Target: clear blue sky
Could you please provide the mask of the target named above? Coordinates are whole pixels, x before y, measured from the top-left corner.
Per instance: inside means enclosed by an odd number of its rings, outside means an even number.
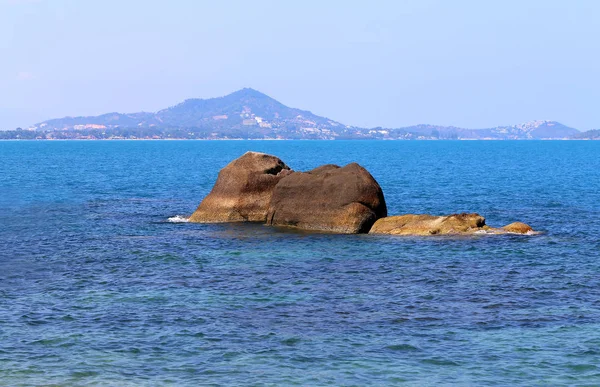
[[[600,128],[600,0],[560,1],[545,0],[497,1],[416,0],[412,1],[303,1],[97,0],[0,0],[0,129],[9,129],[67,115],[92,115],[110,112],[156,111],[192,97],[208,98],[227,94],[245,86],[255,88],[290,106],[304,108],[350,125],[396,127],[425,123],[481,128],[540,119],[556,120],[579,129]]]

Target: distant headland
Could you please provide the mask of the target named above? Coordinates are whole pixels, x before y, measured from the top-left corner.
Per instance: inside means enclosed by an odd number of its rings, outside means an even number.
[[[143,112],[127,114],[109,113],[97,116],[77,117],[66,117],[44,121],[25,129],[19,128],[7,131],[0,131],[0,139],[46,140],[61,139],[87,139],[92,140],[115,139],[204,139],[208,140],[237,139],[289,140],[296,139],[344,140],[359,139],[410,140],[594,140],[600,139],[600,129],[583,132],[554,121],[532,121],[523,124],[482,129],[468,129],[450,126],[422,125],[398,128],[364,128],[351,126],[295,108],[291,108],[260,92],[250,88],[245,88],[223,97],[206,99],[188,99],[181,103],[154,113]]]

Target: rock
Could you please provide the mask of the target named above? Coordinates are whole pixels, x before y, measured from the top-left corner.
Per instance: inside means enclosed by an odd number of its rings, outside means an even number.
[[[375,222],[369,233],[374,234],[407,235],[419,236],[426,235],[457,235],[480,234],[505,234],[510,233],[531,234],[535,233],[529,225],[520,222],[516,222],[501,228],[493,228],[485,224],[485,218],[475,213],[468,214],[464,213],[445,216],[421,215],[407,215],[393,216],[382,218]]]
[[[190,218],[190,222],[210,223],[247,221],[256,222],[265,222],[268,208],[274,188],[281,179],[291,173],[290,169],[283,161],[276,157],[262,153],[248,152],[226,166],[220,171],[216,182],[211,191],[204,199]]]
[[[515,222],[510,224],[503,227],[501,228],[507,232],[512,233],[526,234],[530,232],[533,232],[533,229],[528,225],[524,223],[520,222]]]
[[[408,235],[427,235],[472,233],[481,230],[485,230],[485,218],[475,213],[469,214],[463,213],[446,216],[420,215],[415,215],[411,214],[407,215],[393,216],[379,219],[371,228],[370,233],[375,234]]]
[[[324,165],[308,172],[295,172],[280,180],[273,193],[267,216],[267,224],[277,226],[289,226],[309,230],[314,230],[339,233],[367,233],[376,220],[387,215],[387,210],[383,193],[379,185],[367,170],[354,162],[343,167],[332,165]]]
[[[529,225],[519,222],[515,222],[501,228],[493,228],[486,225],[483,217],[475,213],[465,213],[446,216],[420,215],[404,215],[387,217],[387,208],[381,187],[368,171],[354,162],[343,167],[330,164],[321,166],[308,172],[293,172],[280,158],[262,153],[248,152],[223,168],[220,172],[214,186],[189,219],[190,222],[210,223],[229,222],[263,222],[269,225],[294,227],[307,230],[341,233],[361,233],[403,235],[417,235],[472,234],[477,233],[500,234],[516,233],[523,234],[536,234]]]

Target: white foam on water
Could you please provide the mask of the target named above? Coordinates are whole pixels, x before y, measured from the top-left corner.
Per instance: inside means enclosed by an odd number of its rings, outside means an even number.
[[[538,235],[542,234],[542,232],[530,230],[525,233],[515,232],[506,232],[506,234],[515,235],[522,235],[531,236]]]
[[[189,222],[189,218],[182,215],[176,215],[168,218],[167,221],[173,223],[185,223]]]

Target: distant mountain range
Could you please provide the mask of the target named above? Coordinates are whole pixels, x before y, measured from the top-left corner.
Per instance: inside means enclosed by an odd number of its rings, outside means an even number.
[[[249,88],[245,88],[223,97],[207,99],[189,99],[177,105],[152,113],[144,112],[128,114],[109,113],[98,116],[76,117],[67,117],[45,121],[24,130],[0,133],[0,137],[62,139],[78,138],[86,139],[125,138],[244,139],[448,139],[471,140],[544,139],[598,139],[599,131],[582,132],[553,121],[533,121],[524,124],[483,129],[468,129],[449,126],[421,125],[399,128],[363,128],[345,125],[330,119],[318,116],[308,111],[287,107],[269,96]]]

